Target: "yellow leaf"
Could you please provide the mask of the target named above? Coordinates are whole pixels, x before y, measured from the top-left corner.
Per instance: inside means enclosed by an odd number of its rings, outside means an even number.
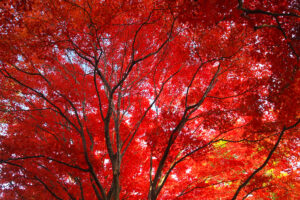
[[[220,141],[215,143],[212,145],[216,148],[224,148],[228,142],[226,141],[221,141],[223,140]]]

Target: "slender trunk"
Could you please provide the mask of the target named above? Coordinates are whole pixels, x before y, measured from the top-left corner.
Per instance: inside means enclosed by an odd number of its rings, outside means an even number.
[[[151,186],[148,196],[148,200],[156,200],[157,198],[156,191],[155,187],[156,189],[155,185],[154,187],[152,183],[151,185],[150,188]]]
[[[115,155],[114,157],[113,168],[113,181],[112,198],[114,200],[119,200],[120,198],[120,190],[121,190],[119,177],[120,175],[120,157],[119,155]]]
[[[119,199],[120,193],[120,186],[119,179],[119,175],[114,175],[113,180],[114,184],[113,199],[114,200],[119,200],[120,198]]]

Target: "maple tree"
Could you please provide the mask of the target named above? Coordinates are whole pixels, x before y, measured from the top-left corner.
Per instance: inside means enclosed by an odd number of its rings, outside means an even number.
[[[298,134],[300,94],[299,59],[300,12],[298,1],[254,0],[176,0],[102,0],[2,0],[0,4],[1,13],[0,66],[0,169],[1,199],[150,199],[299,199],[299,159],[299,139]]]

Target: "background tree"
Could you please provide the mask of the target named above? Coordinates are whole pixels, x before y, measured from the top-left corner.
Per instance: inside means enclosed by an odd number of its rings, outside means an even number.
[[[185,0],[127,1],[121,0],[105,1],[83,0],[78,1],[68,0],[3,0],[1,4],[0,77],[0,133],[1,199],[152,199],[298,199],[299,177],[297,171],[299,138],[297,134],[299,121],[299,4],[295,1],[244,1],[240,0],[204,1]]]

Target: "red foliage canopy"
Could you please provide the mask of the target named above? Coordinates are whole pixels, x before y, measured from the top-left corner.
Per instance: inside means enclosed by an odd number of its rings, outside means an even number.
[[[298,134],[300,94],[299,57],[300,14],[298,1],[280,0],[176,0],[3,0],[0,4],[0,150],[0,199],[96,199],[100,200],[137,199],[299,199],[299,185]]]

